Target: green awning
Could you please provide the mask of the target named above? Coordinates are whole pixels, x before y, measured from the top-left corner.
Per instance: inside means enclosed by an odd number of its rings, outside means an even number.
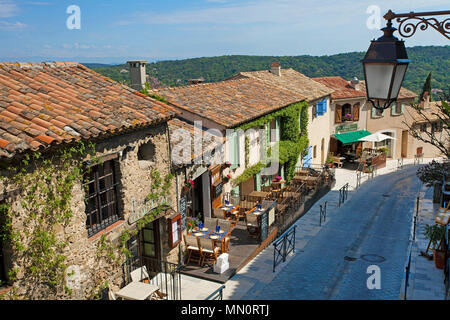
[[[355,142],[359,142],[358,139],[365,137],[371,134],[371,133],[365,130],[360,130],[358,131],[349,132],[338,134],[333,134],[333,136],[339,140],[344,144],[350,144]]]

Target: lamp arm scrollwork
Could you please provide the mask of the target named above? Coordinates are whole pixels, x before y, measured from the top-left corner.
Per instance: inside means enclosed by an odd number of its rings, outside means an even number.
[[[418,29],[424,31],[431,27],[440,33],[445,37],[450,40],[450,15],[450,11],[424,12],[416,13],[412,12],[408,13],[397,14],[389,10],[384,17],[385,19],[390,21],[395,18],[397,23],[399,23],[398,30],[399,35],[405,38],[413,36]],[[444,16],[448,15],[449,17],[445,18],[440,22],[435,16]]]
[[[392,103],[396,101],[396,99],[389,99],[389,100],[384,102],[383,105],[380,105],[380,101],[378,99],[376,104],[373,100],[374,99],[368,99],[367,101],[371,102],[371,103],[373,106],[375,108],[382,111],[390,107]]]

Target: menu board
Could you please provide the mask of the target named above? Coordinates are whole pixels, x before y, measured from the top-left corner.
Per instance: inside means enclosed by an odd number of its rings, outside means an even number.
[[[179,203],[179,209],[181,217],[181,226],[182,230],[185,230],[186,224],[186,197],[181,197]]]
[[[268,210],[267,210],[260,215],[261,230],[260,237],[260,241],[262,242],[267,238],[268,234]]]

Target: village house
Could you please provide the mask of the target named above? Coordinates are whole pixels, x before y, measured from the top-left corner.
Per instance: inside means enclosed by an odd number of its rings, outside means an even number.
[[[387,158],[395,159],[412,157],[412,153],[408,154],[408,148],[409,132],[408,128],[405,124],[405,110],[408,110],[417,97],[417,94],[401,86],[398,96],[397,101],[392,104],[389,108],[382,111],[378,110],[369,102],[366,103],[370,106],[370,112],[367,113],[367,130],[372,134],[381,133],[392,137],[394,139],[387,139],[383,141],[371,143],[370,147],[374,149],[383,148],[387,148]],[[366,92],[364,81],[360,81],[361,91]]]
[[[178,111],[177,117],[188,123],[193,127],[195,123],[205,131],[215,131],[217,137],[223,137],[226,141],[224,149],[215,148],[219,156],[213,161],[209,163],[197,163],[195,172],[190,172],[186,177],[193,181],[194,185],[188,198],[191,207],[187,209],[188,216],[195,217],[200,214],[201,218],[212,217],[214,209],[220,206],[225,199],[230,199],[231,195],[237,197],[248,194],[255,190],[260,190],[261,186],[269,185],[273,177],[279,175],[285,177],[284,162],[271,174],[265,175],[263,171],[268,164],[262,163],[264,154],[270,147],[279,146],[282,151],[283,130],[284,120],[290,118],[286,110],[291,110],[298,130],[301,128],[300,114],[306,116],[307,108],[304,108],[304,97],[300,94],[277,87],[256,79],[244,79],[230,80],[213,83],[197,84],[151,90],[151,93],[167,99],[168,103]],[[306,125],[303,129],[303,141],[307,141]]]
[[[270,70],[264,70],[248,72],[241,72],[228,79],[239,79],[250,78],[257,79],[273,86],[293,92],[304,97],[308,104],[308,124],[307,128],[309,140],[309,144],[308,149],[303,158],[298,164],[306,167],[312,165],[320,166],[324,164],[328,154],[330,138],[330,114],[329,110],[330,106],[330,96],[333,90],[322,84],[315,81],[291,68],[282,69],[279,62],[273,62],[270,67]]]
[[[179,258],[179,246],[181,239],[181,220],[177,208],[175,189],[169,186],[174,180],[171,175],[169,124],[175,113],[169,106],[113,81],[77,63],[0,63],[0,210],[1,216],[0,259],[1,293],[11,298],[49,299],[58,298],[92,299],[103,287],[120,288],[126,280],[124,272],[127,258],[145,257],[150,261],[168,260],[176,263]]]
[[[359,80],[355,78],[350,81],[345,80],[341,77],[336,76],[334,77],[324,77],[312,78],[313,80],[322,83],[335,91],[331,94],[330,111],[330,127],[331,131],[330,148],[330,155],[336,164],[342,165],[339,156],[351,151],[357,154],[361,154],[363,143],[357,140],[367,134],[367,119],[368,107],[366,103],[366,93],[360,89]]]
[[[445,117],[440,108],[442,101],[430,101],[430,97],[426,91],[424,97],[419,103],[418,106],[422,112],[421,116],[418,111],[413,108],[408,108],[404,114],[406,123],[412,127],[421,137],[427,140],[430,140],[430,135],[438,141],[442,142],[447,148],[450,148],[450,138],[448,135],[448,130],[444,130],[444,122],[442,121]],[[430,143],[426,143],[416,138],[409,134],[405,140],[402,139],[402,151],[406,156],[406,158],[412,158],[415,156],[421,156],[429,158],[439,157],[443,156],[441,151]]]

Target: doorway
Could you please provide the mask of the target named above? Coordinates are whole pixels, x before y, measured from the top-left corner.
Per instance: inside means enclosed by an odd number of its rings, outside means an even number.
[[[402,133],[402,142],[401,155],[403,158],[407,158],[408,136],[408,132],[407,130],[403,130]]]
[[[200,175],[194,180],[193,197],[193,211],[195,218],[200,213],[202,214],[201,215],[200,219],[203,220],[203,199],[202,195],[203,191],[203,182],[202,175]]]
[[[324,164],[324,138],[322,138],[321,143],[321,165]]]

